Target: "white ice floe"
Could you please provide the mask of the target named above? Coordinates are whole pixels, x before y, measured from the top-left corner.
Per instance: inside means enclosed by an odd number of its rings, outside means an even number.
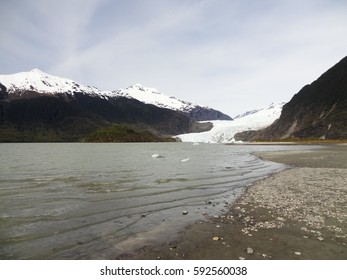
[[[163,158],[165,157],[157,153],[154,154],[152,154],[152,158]]]

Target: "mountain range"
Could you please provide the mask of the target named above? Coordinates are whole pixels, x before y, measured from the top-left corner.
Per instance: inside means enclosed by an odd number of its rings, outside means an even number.
[[[267,108],[249,111],[233,119],[220,111],[165,95],[154,88],[147,88],[137,84],[124,89],[109,91],[102,91],[95,87],[82,85],[72,80],[49,75],[37,69],[10,75],[0,75],[0,142],[65,141],[106,141],[160,141],[165,137],[175,135],[182,141],[194,142],[229,143],[244,141],[303,138],[328,139],[347,139],[347,56],[310,84],[303,87],[288,103],[272,104]]]
[[[45,73],[36,68],[28,72],[23,72],[10,75],[0,75],[0,83],[5,86],[12,99],[27,96],[34,96],[33,93],[41,95],[57,95],[66,94],[73,98],[76,94],[81,93],[91,96],[103,98],[108,100],[123,97],[130,99],[134,99],[146,104],[151,104],[160,108],[164,108],[184,113],[192,119],[198,121],[222,119],[228,120],[232,119],[229,116],[206,106],[202,106],[188,101],[184,101],[171,96],[170,97],[153,88],[144,87],[140,84],[133,85],[125,89],[119,89],[111,91],[104,91],[92,86],[85,86],[66,78],[62,78]]]
[[[102,91],[95,87],[85,86],[69,79],[57,77],[43,72],[38,69],[34,69],[28,72],[22,72],[10,75],[0,75],[0,141],[4,142],[23,141],[80,141],[86,138],[90,134],[98,130],[116,125],[125,125],[138,131],[148,131],[156,135],[164,136],[195,131],[211,127],[204,125],[200,125],[195,121],[222,119],[231,119],[230,117],[217,110],[164,95],[154,88],[146,88],[138,84],[127,88],[110,91]]]

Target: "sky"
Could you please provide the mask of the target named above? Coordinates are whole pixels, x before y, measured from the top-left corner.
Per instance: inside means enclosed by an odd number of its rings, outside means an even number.
[[[309,84],[347,55],[347,0],[253,0],[58,0],[0,0],[1,21],[0,28],[0,74],[10,74],[38,68],[50,74],[72,79],[84,85],[95,86],[102,90],[113,90],[130,86],[139,83],[146,87],[156,88],[164,94],[211,107],[233,116],[253,109],[266,107],[273,102],[289,101],[304,85]]]

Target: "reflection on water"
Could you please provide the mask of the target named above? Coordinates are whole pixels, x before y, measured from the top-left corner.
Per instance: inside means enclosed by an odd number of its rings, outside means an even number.
[[[152,242],[158,242],[169,235],[179,231],[186,225],[202,218],[204,212],[211,215],[224,211],[226,205],[240,195],[244,186],[257,179],[282,168],[282,165],[261,161],[249,153],[256,150],[292,149],[294,147],[254,146],[194,145],[188,143],[98,144],[39,144],[0,144],[0,259],[108,259]],[[182,215],[182,211],[188,211],[188,215]],[[161,157],[151,157],[158,153]]]

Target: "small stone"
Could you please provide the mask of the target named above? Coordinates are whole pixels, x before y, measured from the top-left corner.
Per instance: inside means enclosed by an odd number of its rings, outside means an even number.
[[[295,252],[295,256],[296,255],[300,256],[301,254],[301,252]]]
[[[308,239],[310,237],[306,236],[303,236],[303,238]]]
[[[217,241],[221,240],[221,237],[216,236],[216,237],[211,238],[213,239],[213,241]]]
[[[220,225],[216,225],[216,228],[220,228],[221,226]]]
[[[263,253],[262,256],[264,258],[268,257],[267,254]]]
[[[316,238],[320,241],[323,241],[324,239],[324,238],[320,236]]]
[[[188,213],[188,211],[183,211],[182,213],[183,215],[187,215]]]
[[[251,255],[254,254],[254,250],[250,247],[248,247],[246,252],[248,252],[246,253]]]
[[[240,260],[245,260],[245,258],[240,256],[239,259]]]

